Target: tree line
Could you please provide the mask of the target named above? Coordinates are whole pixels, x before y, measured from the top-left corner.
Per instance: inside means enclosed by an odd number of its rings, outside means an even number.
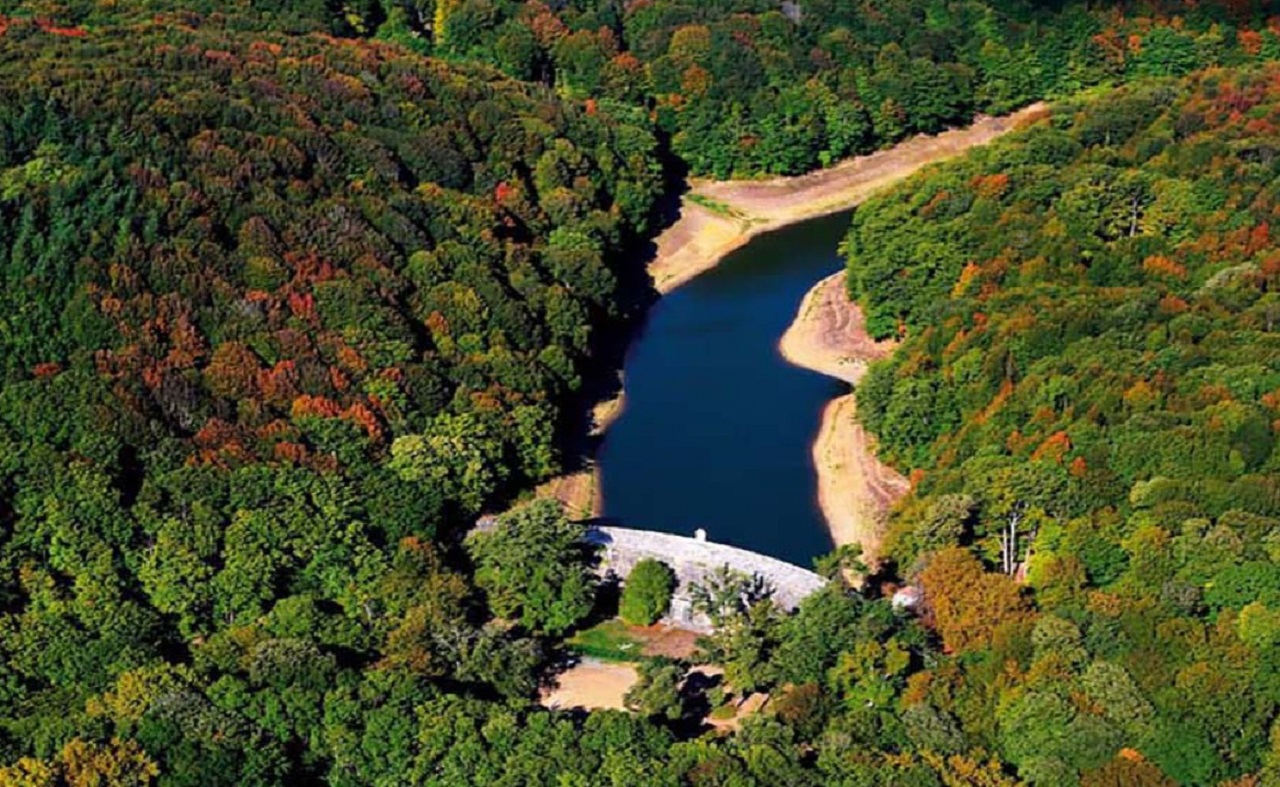
[[[796,174],[886,146],[916,133],[933,133],[970,120],[977,113],[1001,114],[1033,101],[1144,78],[1183,76],[1196,69],[1280,58],[1280,28],[1263,0],[1194,3],[1176,0],[1092,4],[1075,0],[1048,4],[1017,0],[900,0],[854,3],[817,0],[726,2],[580,0],[552,3],[535,0],[279,0],[232,9],[214,0],[190,0],[183,6],[246,28],[321,30],[344,37],[389,41],[413,51],[458,63],[484,63],[516,79],[546,85],[565,98],[620,104],[641,110],[674,156],[694,174],[718,177]],[[53,7],[62,19],[109,25],[124,14],[141,19],[171,9],[171,0],[148,0],[127,11],[86,0],[21,0],[19,7],[34,15]]]

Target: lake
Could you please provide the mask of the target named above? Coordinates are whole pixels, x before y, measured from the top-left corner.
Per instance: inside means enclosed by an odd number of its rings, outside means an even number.
[[[692,535],[696,528],[706,528],[710,539],[771,555],[809,568],[814,557],[832,550],[831,540],[816,501],[816,476],[810,453],[824,404],[848,388],[840,381],[785,363],[776,347],[808,289],[843,266],[836,249],[849,223],[849,212],[791,226],[757,238],[725,258],[718,266],[657,301],[629,349],[625,367],[626,410],[610,428],[600,450],[605,517],[625,526]]]

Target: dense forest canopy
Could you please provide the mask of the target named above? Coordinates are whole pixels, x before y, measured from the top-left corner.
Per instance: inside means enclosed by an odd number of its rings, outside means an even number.
[[[1080,745],[1111,736],[1151,758],[1181,784],[1209,784],[1258,766],[1279,699],[1276,624],[1280,603],[1280,462],[1275,431],[1280,423],[1280,232],[1280,67],[1246,71],[1209,70],[1185,82],[1149,81],[1096,99],[1062,103],[1034,127],[923,176],[858,211],[846,242],[851,290],[865,305],[873,332],[907,337],[893,358],[874,366],[858,390],[860,413],[887,456],[913,471],[913,491],[897,513],[891,553],[932,594],[938,632],[951,649],[1003,662],[1021,645],[1002,626],[1029,629],[1034,652],[1043,627],[1052,626],[1056,652],[1032,658],[1014,686],[1002,689],[971,660],[930,673],[921,695],[978,725],[991,712],[1006,753],[1034,783],[1061,783],[1048,775],[1083,767],[1091,755],[1047,745],[1049,739]],[[1022,560],[1040,617],[1033,625],[1015,606],[983,607],[954,582],[977,558],[1012,571]],[[1101,681],[1126,698],[1095,696],[1096,710],[1068,708],[1072,697]],[[975,692],[1003,695],[979,715],[972,706]]]
[[[675,154],[697,175],[795,174],[923,132],[935,132],[981,112],[1002,113],[1040,98],[1069,95],[1084,88],[1149,77],[1185,75],[1196,68],[1280,57],[1280,33],[1266,18],[1273,12],[1265,0],[1196,3],[1173,0],[1095,4],[1070,0],[1045,4],[1028,0],[891,0],[887,2],[728,0],[571,0],[564,2],[525,0],[276,0],[264,3],[186,0],[183,9],[217,14],[238,28],[321,29],[344,36],[390,40],[415,51],[459,62],[485,62],[517,79],[541,82],[572,98],[612,99],[645,108]],[[89,25],[110,23],[123,13],[117,7],[92,0],[19,0],[21,11]],[[173,0],[145,0],[127,13],[140,18],[173,5]]]
[[[6,20],[0,51],[0,334],[3,515],[0,642],[1,743],[7,756],[55,754],[78,731],[101,725],[85,701],[120,681],[222,688],[158,728],[132,729],[153,756],[169,748],[162,779],[206,784],[301,778],[315,766],[296,746],[319,731],[318,693],[305,709],[249,708],[248,680],[326,691],[337,673],[356,678],[372,664],[413,663],[411,671],[502,693],[527,694],[535,658],[530,641],[483,629],[469,580],[445,565],[442,545],[486,503],[557,471],[556,438],[594,347],[591,330],[623,316],[622,251],[644,235],[663,175],[653,133],[629,114],[560,101],[543,87],[518,84],[488,68],[444,65],[384,44],[238,29],[215,18],[176,15],[125,27],[80,28],[41,20]],[[418,653],[441,626],[461,641],[444,657]]]
[[[694,173],[716,175],[795,174],[923,132],[934,132],[983,112],[1002,113],[1033,100],[1139,77],[1182,75],[1204,65],[1231,64],[1256,56],[1280,57],[1280,36],[1263,24],[1265,3],[1206,4],[1162,3],[1109,4],[1009,2],[835,2],[831,0],[716,2],[583,0],[564,4],[483,0],[381,0],[382,35],[419,42],[430,39],[429,52],[491,63],[516,77],[546,81],[568,96],[608,96],[650,107],[659,129],[670,136],[671,149]],[[404,32],[429,13],[416,37]]]
[[[0,163],[1,268],[5,284],[0,350],[10,397],[16,401],[63,397],[72,409],[105,394],[130,404],[131,422],[108,424],[86,412],[59,427],[117,432],[171,460],[186,449],[166,440],[182,438],[196,465],[232,465],[272,458],[303,466],[362,466],[391,446],[401,475],[445,473],[473,511],[504,478],[466,478],[463,469],[430,467],[431,455],[449,440],[491,442],[489,467],[510,466],[522,480],[542,478],[555,466],[549,450],[559,402],[578,385],[593,326],[618,313],[618,251],[643,232],[661,181],[653,136],[638,124],[564,103],[481,69],[457,70],[376,45],[238,34],[205,25],[186,30],[165,24],[96,34],[52,49],[39,26],[20,24],[6,32]]]
[[[1274,645],[1280,612],[1273,425],[1280,393],[1273,355],[1276,69],[1188,72],[1276,57],[1280,44],[1264,3],[764,3],[243,0],[16,0],[0,23],[0,784],[878,785],[1157,784],[1276,778]],[[834,585],[787,617],[760,599],[725,610],[706,650],[739,688],[773,691],[774,707],[726,738],[689,737],[669,664],[647,665],[629,713],[552,714],[530,702],[549,655],[592,608],[594,581],[575,526],[549,505],[525,506],[463,544],[461,530],[563,466],[558,449],[606,332],[642,301],[634,252],[651,234],[671,173],[792,173],[1031,99],[1133,81],[1134,87],[1070,101],[1011,142],[918,179],[860,211],[849,241],[853,286],[878,334],[906,333],[903,349],[863,384],[864,413],[891,458],[920,472],[895,527],[894,557],[927,591],[930,613],[920,622]],[[994,571],[1010,521],[1030,567],[1026,587]],[[665,576],[649,599],[631,600],[643,620],[660,608]]]

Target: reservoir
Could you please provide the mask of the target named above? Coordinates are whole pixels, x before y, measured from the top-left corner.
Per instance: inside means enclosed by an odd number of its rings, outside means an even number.
[[[723,259],[719,265],[657,301],[630,347],[625,366],[626,405],[622,416],[610,427],[600,451],[605,518],[627,526],[689,535],[703,527],[711,540],[760,552],[806,567],[833,546],[816,499],[816,475],[810,452],[824,404],[848,388],[837,380],[786,363],[776,348],[808,289],[843,266],[836,249],[850,222],[848,212],[793,225],[756,238]]]

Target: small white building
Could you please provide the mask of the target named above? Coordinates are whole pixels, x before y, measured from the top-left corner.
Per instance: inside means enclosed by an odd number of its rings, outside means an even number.
[[[891,599],[892,608],[896,611],[916,612],[923,601],[923,593],[921,589],[917,587],[908,585],[900,589],[894,593]]]

